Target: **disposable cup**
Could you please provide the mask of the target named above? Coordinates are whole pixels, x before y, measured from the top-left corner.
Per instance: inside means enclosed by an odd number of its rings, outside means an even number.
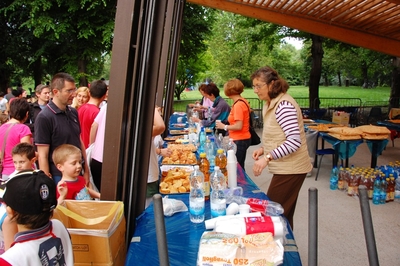
[[[250,212],[250,205],[246,204],[240,204],[239,207],[239,213],[241,214],[245,214]]]

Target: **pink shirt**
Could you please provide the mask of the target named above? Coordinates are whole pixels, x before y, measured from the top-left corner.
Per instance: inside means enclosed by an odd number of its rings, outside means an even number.
[[[10,130],[7,137],[5,149],[5,154],[3,158],[3,174],[8,175],[14,172],[15,169],[11,153],[13,148],[20,143],[22,138],[26,136],[32,136],[32,133],[27,125],[23,124],[16,123]],[[0,153],[3,147],[4,138],[8,129],[13,124],[7,123],[0,126]]]
[[[105,131],[106,118],[107,108],[107,104],[105,104],[100,110],[94,121],[98,124],[98,127],[95,140],[94,145],[91,156],[93,160],[94,159],[99,162],[102,162],[103,160],[104,139]]]

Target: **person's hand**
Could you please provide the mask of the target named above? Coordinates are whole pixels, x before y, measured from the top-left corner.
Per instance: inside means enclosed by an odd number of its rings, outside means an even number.
[[[192,121],[197,123],[200,122],[200,119],[196,117],[193,117],[192,115]]]
[[[59,181],[57,185],[57,189],[59,196],[59,204],[64,200],[68,192],[68,189],[66,181],[62,180],[60,181]]]
[[[264,168],[268,165],[268,161],[266,160],[262,157],[260,159],[255,161],[253,167],[253,173],[255,176],[259,176],[262,172]]]
[[[222,123],[221,120],[216,120],[215,124],[215,128],[220,129],[224,129],[225,125],[225,124]]]
[[[161,149],[160,151],[160,155],[163,157],[168,157],[172,155],[172,150],[168,148],[164,148],[166,149]]]
[[[258,160],[260,156],[264,154],[264,151],[262,147],[260,147],[260,148],[254,151],[253,152],[252,157],[254,160]]]

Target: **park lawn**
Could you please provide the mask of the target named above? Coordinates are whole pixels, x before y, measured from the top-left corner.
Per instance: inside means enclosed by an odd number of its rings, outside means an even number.
[[[347,87],[331,86],[327,87],[323,86],[319,86],[319,97],[324,98],[360,98],[362,102],[371,101],[388,101],[390,96],[390,87],[378,87],[371,89],[364,89],[360,87],[353,86]],[[309,96],[309,88],[304,86],[291,86],[288,91],[289,94],[295,98],[304,98]],[[202,96],[198,90],[192,91],[184,91],[181,95],[181,100],[200,100]],[[246,88],[242,94],[243,98],[257,98],[257,96],[251,88]],[[222,88],[220,88],[220,94],[222,98],[227,98],[224,93]]]

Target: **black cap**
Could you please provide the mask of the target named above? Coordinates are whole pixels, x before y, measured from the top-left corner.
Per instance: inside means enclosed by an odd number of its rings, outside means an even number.
[[[45,175],[43,171],[36,171],[28,170],[17,173],[14,177],[7,181],[3,199],[7,206],[11,207],[12,209],[21,214],[26,214],[31,215],[40,214],[44,212],[49,212],[55,209],[57,205],[56,186],[53,180],[46,175]]]

